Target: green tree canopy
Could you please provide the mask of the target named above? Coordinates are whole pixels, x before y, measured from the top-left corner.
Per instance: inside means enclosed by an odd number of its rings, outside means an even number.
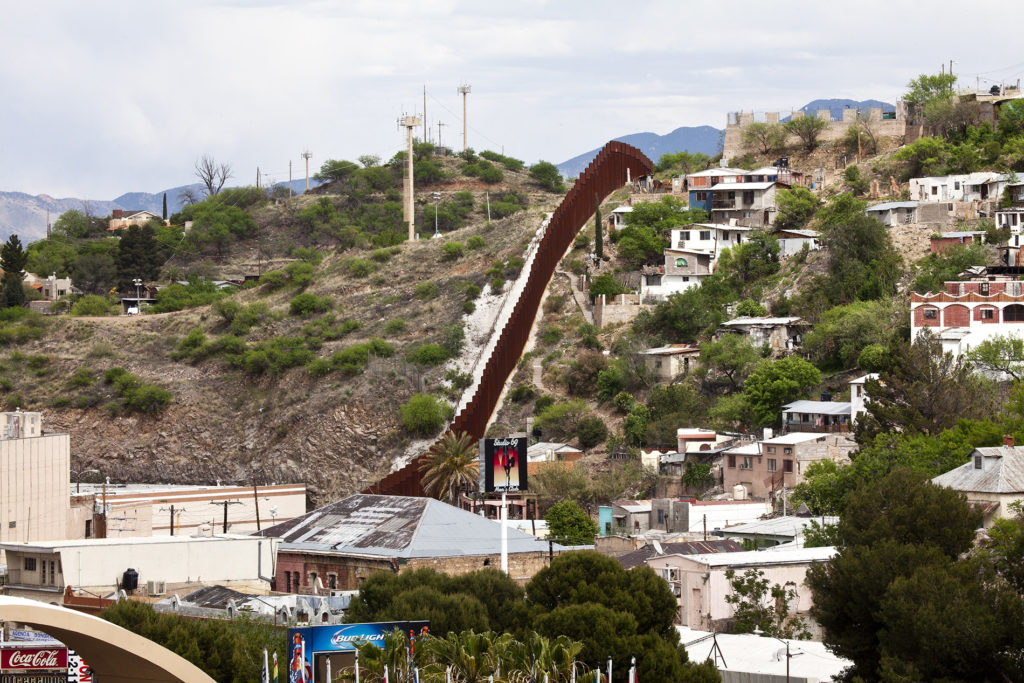
[[[12,234],[0,249],[0,269],[4,270],[0,285],[0,307],[14,307],[24,305],[26,298],[22,285],[25,274],[24,270],[28,258],[17,235]]]
[[[742,128],[742,140],[745,145],[766,155],[784,148],[787,136],[787,132],[783,124],[777,123],[754,122]]]
[[[761,362],[747,378],[743,388],[743,397],[752,411],[757,426],[766,426],[778,424],[781,419],[781,409],[786,404],[806,396],[809,390],[821,382],[821,374],[813,365],[796,356],[788,356],[776,361],[766,360]]]
[[[540,161],[530,167],[529,172],[530,178],[544,189],[551,192],[560,193],[565,191],[563,180],[561,174],[555,165],[546,161]]]
[[[797,136],[802,142],[805,150],[812,151],[817,147],[819,138],[822,133],[830,125],[826,121],[817,117],[809,112],[806,112],[803,116],[795,117],[788,121],[784,126],[787,133]]]
[[[555,504],[548,509],[544,518],[548,525],[549,535],[566,544],[573,545],[587,545],[592,544],[598,532],[598,525],[575,501],[567,500]]]

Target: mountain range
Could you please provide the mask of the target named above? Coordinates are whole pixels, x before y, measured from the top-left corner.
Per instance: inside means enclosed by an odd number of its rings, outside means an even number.
[[[712,156],[717,155],[722,150],[722,135],[724,131],[710,126],[681,127],[665,135],[660,135],[650,132],[636,133],[614,138],[614,140],[623,142],[639,149],[651,160],[656,163],[663,154],[684,151],[695,153],[699,152]],[[596,148],[587,152],[555,165],[564,177],[576,178],[597,154],[600,148]]]

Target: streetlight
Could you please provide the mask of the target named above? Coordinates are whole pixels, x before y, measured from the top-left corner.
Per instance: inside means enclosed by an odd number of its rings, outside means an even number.
[[[790,679],[790,661],[793,656],[790,651],[790,642],[774,636],[770,636],[783,643],[786,647],[786,682],[789,683]],[[756,627],[752,632],[756,635],[761,636],[766,635],[764,631]]]
[[[137,297],[136,307],[138,312],[141,313],[141,298],[140,291],[142,280],[138,278],[133,278],[133,284],[135,285]]]
[[[441,237],[438,230],[438,204],[440,197],[440,192],[433,192],[432,196],[435,206],[435,232],[433,236],[434,239]]]
[[[78,471],[70,470],[70,473],[76,475],[76,495],[80,493],[81,474],[94,473],[98,474],[101,472],[96,469],[85,469],[87,470]]]

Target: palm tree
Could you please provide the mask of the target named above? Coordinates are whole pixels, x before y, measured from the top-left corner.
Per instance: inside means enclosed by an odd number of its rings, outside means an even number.
[[[451,504],[456,504],[458,492],[465,488],[473,488],[478,479],[479,468],[477,447],[470,435],[464,432],[457,434],[448,431],[437,443],[435,443],[424,457],[419,467],[422,477],[421,481],[425,492]]]

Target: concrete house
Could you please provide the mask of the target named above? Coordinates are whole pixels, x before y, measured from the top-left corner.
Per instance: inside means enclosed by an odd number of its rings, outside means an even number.
[[[805,247],[810,250],[818,250],[821,248],[820,239],[820,234],[814,230],[792,229],[777,230],[772,234],[778,240],[780,247],[780,258],[788,258],[802,251]]]
[[[768,346],[773,354],[789,353],[803,342],[803,336],[811,326],[808,322],[798,317],[765,317],[741,317],[730,320],[722,324],[716,334],[716,339],[720,339],[724,333],[736,333],[745,335],[755,347]]]
[[[112,231],[124,229],[133,226],[139,226],[144,225],[151,220],[158,220],[166,224],[170,224],[157,215],[145,210],[128,210],[114,209],[108,225],[108,230]]]
[[[692,287],[698,286],[705,278],[711,274],[713,257],[711,253],[690,249],[668,249],[664,251],[664,263],[657,265],[646,265],[641,268],[640,295],[643,300],[662,300],[673,294],[680,293]]]
[[[869,217],[874,217],[889,227],[918,222],[918,201],[890,201],[868,207],[865,211]]]
[[[971,453],[969,462],[932,479],[932,483],[963,492],[968,501],[984,514],[983,525],[988,529],[997,519],[1014,517],[1016,513],[1010,506],[1014,502],[1024,500],[1024,447],[1015,447],[1013,435],[1006,435],[1002,446],[977,448]]]
[[[695,224],[679,228],[675,228],[670,231],[670,249],[677,250],[692,250],[712,254],[714,264],[725,249],[734,247],[746,241],[746,236],[752,229],[747,227],[726,225],[713,223]]]
[[[848,432],[852,429],[851,418],[851,403],[826,400],[821,401],[799,400],[783,406],[782,413],[782,423],[783,431],[821,432]]]
[[[944,232],[930,238],[930,253],[943,253],[956,245],[967,245],[975,243],[984,243],[985,231],[952,231],[948,232]]]
[[[699,360],[700,350],[699,346],[684,344],[671,344],[660,347],[646,349],[639,352],[643,356],[646,367],[653,373],[657,381],[667,383],[682,375],[688,374]]]
[[[725,572],[732,570],[740,574],[749,569],[761,570],[770,583],[790,587],[798,593],[794,606],[797,617],[807,615],[812,605],[811,591],[805,584],[806,572],[813,563],[830,560],[837,552],[834,547],[820,547],[692,555],[676,554],[650,558],[646,563],[668,583],[679,604],[679,623],[686,627],[722,631],[734,613],[733,606],[725,600],[731,593],[731,586]]]
[[[637,535],[645,533],[650,527],[651,500],[619,500],[613,502],[611,506],[611,514],[613,522],[612,532],[619,535]]]
[[[856,448],[856,444],[849,435],[800,432],[791,433],[764,439],[756,443],[727,450],[725,454],[723,485],[726,491],[743,491],[743,496],[757,500],[773,500],[782,496],[783,489],[790,491],[803,480],[806,469],[811,463],[826,459],[841,462],[848,461],[849,455]]]

